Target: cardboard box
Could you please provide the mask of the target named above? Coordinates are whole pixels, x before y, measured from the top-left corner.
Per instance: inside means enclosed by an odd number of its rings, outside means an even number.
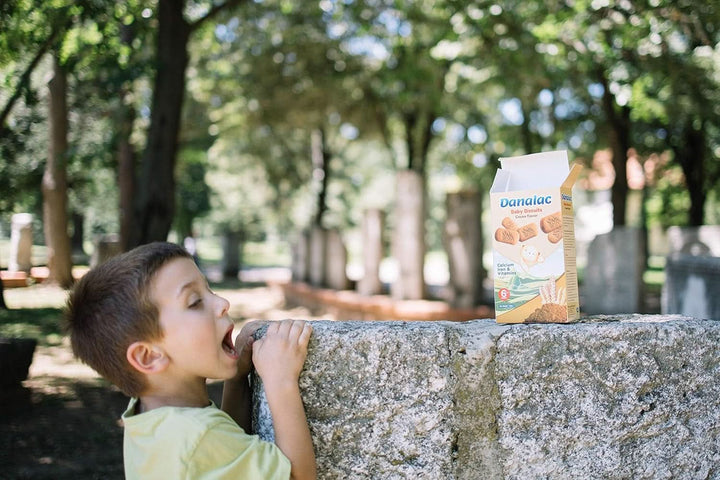
[[[580,164],[569,169],[567,151],[555,151],[500,159],[501,167],[497,172],[491,191],[491,231],[493,235],[493,262],[496,321],[500,323],[526,323],[541,322],[568,323],[579,319],[579,308],[572,199],[572,188],[581,170]]]

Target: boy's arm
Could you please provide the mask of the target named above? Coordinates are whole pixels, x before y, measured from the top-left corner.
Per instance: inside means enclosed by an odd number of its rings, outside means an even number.
[[[316,464],[312,441],[299,389],[298,380],[307,352],[307,347],[312,331],[312,326],[304,321],[290,321],[272,322],[265,336],[254,344],[253,359],[258,373],[262,379],[273,422],[276,444],[291,462],[291,479],[316,479]]]
[[[246,433],[251,434],[251,391],[247,375],[243,377],[224,381],[221,409],[227,413]]]
[[[245,325],[235,339],[235,347],[239,354],[238,365],[238,372],[235,377],[224,381],[221,409],[227,413],[246,433],[251,434],[251,392],[248,377],[252,364],[252,349],[254,332],[267,322],[252,322]]]

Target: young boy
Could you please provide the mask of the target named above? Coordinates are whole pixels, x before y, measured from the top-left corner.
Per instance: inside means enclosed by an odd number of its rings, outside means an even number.
[[[229,302],[213,293],[188,252],[178,245],[160,242],[141,246],[91,269],[79,282],[70,296],[66,310],[66,325],[75,354],[132,398],[124,415],[124,462],[126,478],[201,479],[241,478],[252,479],[298,479],[315,478],[315,458],[298,384],[312,330],[310,324],[300,321],[269,322],[266,336],[253,342],[253,334],[260,325],[251,323],[242,329],[234,344],[232,340],[233,324],[228,315]],[[250,431],[250,390],[248,379],[252,363],[262,379],[275,430],[276,445],[245,433]],[[221,411],[210,401],[206,386],[206,378],[225,379]]]

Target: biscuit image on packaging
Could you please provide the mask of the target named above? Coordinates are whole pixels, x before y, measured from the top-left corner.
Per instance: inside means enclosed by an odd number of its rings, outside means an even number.
[[[501,227],[496,230],[495,235],[495,240],[502,243],[510,244],[514,245],[518,243],[519,237],[519,233],[513,230],[509,230]]]
[[[517,231],[519,235],[519,241],[523,242],[538,235],[538,230],[536,224],[530,223],[519,228]]]
[[[539,295],[542,301],[542,306],[538,308],[525,319],[526,322],[533,322],[544,323],[562,321],[567,320],[567,309],[566,305],[567,299],[566,289],[562,288],[556,289],[555,278],[551,277],[548,282],[539,288]]]
[[[561,212],[557,212],[552,214],[544,217],[540,220],[540,224],[541,228],[544,233],[548,233],[562,227],[562,219]]]
[[[518,227],[516,223],[509,217],[505,217],[502,221],[502,226],[508,229],[513,231],[518,230]]]
[[[548,239],[551,243],[555,244],[562,240],[563,236],[563,232],[562,228],[558,228],[558,229],[552,231],[548,233]]]

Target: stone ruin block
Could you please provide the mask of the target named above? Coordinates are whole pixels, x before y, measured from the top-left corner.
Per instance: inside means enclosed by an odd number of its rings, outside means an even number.
[[[313,322],[314,331],[300,385],[317,458],[319,479],[522,479],[533,478],[578,479],[672,478],[677,479],[716,478],[720,477],[720,322],[676,316],[596,316],[575,324],[498,325],[492,319],[463,322]],[[254,379],[254,426],[262,438],[273,439],[272,423],[260,381]]]
[[[32,267],[32,257],[33,233],[32,229],[33,215],[26,213],[20,213],[12,215],[11,224],[11,231],[10,254],[8,265],[8,271],[13,272],[22,272],[29,273]]]

